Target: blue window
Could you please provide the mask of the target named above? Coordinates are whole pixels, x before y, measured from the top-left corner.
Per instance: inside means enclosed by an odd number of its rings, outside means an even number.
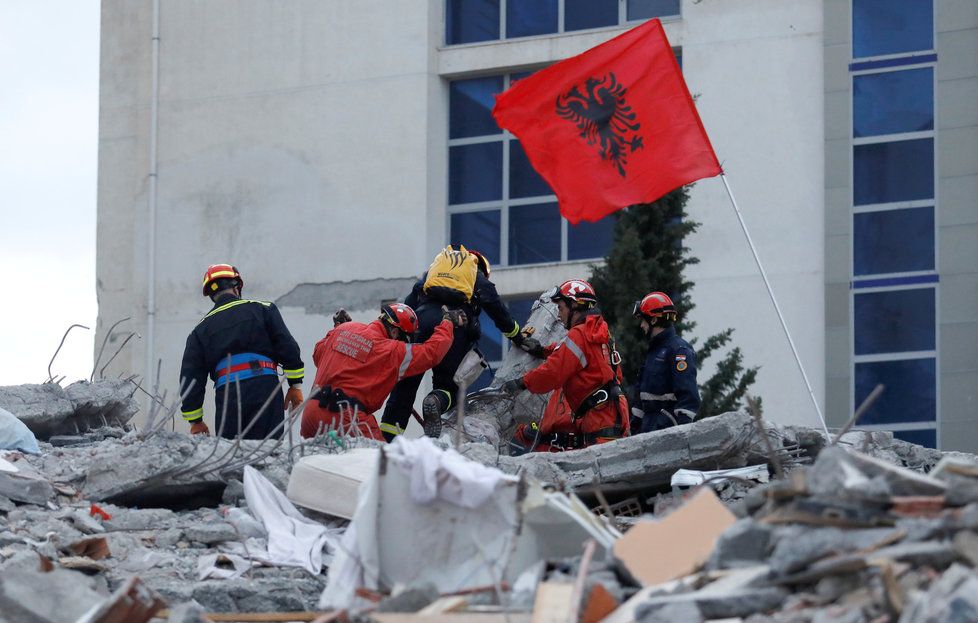
[[[446,0],[446,43],[451,44],[459,44],[499,39],[500,13],[499,0]]]
[[[509,221],[509,264],[526,264],[557,261],[561,260],[561,217],[556,203],[545,203],[547,204],[511,206]]]
[[[500,129],[493,118],[491,113],[494,103],[494,95],[503,92],[503,76],[492,76],[491,77],[454,81],[450,83],[450,138],[461,138],[495,134],[499,133]]]
[[[532,166],[519,142],[514,140],[510,142],[510,161],[509,165],[510,173],[510,197],[517,198],[552,195],[553,192],[547,183],[543,180]]]
[[[454,245],[463,244],[483,253],[492,266],[500,262],[500,209],[481,211],[456,213],[451,215],[450,243]]]
[[[859,213],[854,215],[853,259],[855,276],[933,270],[935,266],[934,207],[917,208]]]
[[[618,9],[619,0],[565,0],[565,31],[571,31],[617,25],[619,20]]]
[[[507,0],[506,15],[506,37],[511,38],[546,34],[558,32],[557,21],[558,13],[557,0]]]
[[[853,76],[853,113],[854,137],[861,137],[933,130],[934,116],[933,68],[924,68]]]
[[[680,14],[680,0],[627,0],[627,18],[629,21],[645,19],[657,17],[671,16]]]
[[[604,257],[611,247],[616,219],[613,215],[609,215],[594,223],[582,221],[576,225],[568,225],[568,260],[574,260]]]
[[[934,198],[934,141],[930,138],[859,145],[854,145],[854,204],[859,205],[927,199]]]
[[[930,50],[934,48],[933,38],[933,0],[852,0],[853,58],[859,58]]]
[[[449,149],[449,201],[453,204],[498,200],[502,198],[502,142],[490,142],[453,146]]]
[[[855,408],[871,393],[877,384],[883,384],[886,388],[877,400],[859,420],[859,424],[889,424],[909,422],[933,422],[936,418],[936,364],[933,358],[921,359],[859,363],[855,365]]]
[[[931,448],[937,448],[936,437],[936,429],[921,429],[919,430],[914,430],[894,431],[893,434],[895,438],[914,444]]]
[[[854,342],[856,355],[934,350],[936,346],[935,327],[935,289],[924,288],[858,293],[854,295]]]
[[[505,302],[514,320],[519,323],[521,327],[525,326],[526,322],[530,316],[533,303],[537,300],[535,297],[527,298],[507,299]]]

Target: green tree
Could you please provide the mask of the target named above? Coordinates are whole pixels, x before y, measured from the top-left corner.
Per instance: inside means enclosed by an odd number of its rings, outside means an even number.
[[[647,340],[632,315],[634,302],[651,291],[664,291],[674,300],[678,313],[677,332],[688,335],[696,325],[688,318],[694,306],[688,295],[693,285],[684,275],[686,267],[699,262],[684,243],[687,236],[698,228],[699,224],[687,218],[685,207],[689,197],[688,189],[684,187],[673,191],[654,203],[637,205],[618,212],[613,244],[604,265],[592,267],[591,282],[597,293],[603,313],[610,326],[622,357],[623,372],[627,383],[635,382],[647,351]],[[757,367],[745,368],[741,348],[733,346],[718,363],[714,375],[708,379],[698,378],[702,404],[698,416],[707,417],[739,408],[749,387],[756,379]],[[691,339],[700,366],[713,355],[729,346],[734,329],[727,329],[703,340],[702,345]]]

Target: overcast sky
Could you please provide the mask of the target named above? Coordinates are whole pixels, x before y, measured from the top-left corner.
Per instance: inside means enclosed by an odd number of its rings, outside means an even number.
[[[66,328],[74,322],[91,327],[91,331],[73,329],[51,371],[72,380],[89,376],[92,367],[94,330],[97,311],[95,287],[95,235],[98,115],[99,8],[98,0],[0,0],[0,285],[0,385],[45,381],[49,362]]]

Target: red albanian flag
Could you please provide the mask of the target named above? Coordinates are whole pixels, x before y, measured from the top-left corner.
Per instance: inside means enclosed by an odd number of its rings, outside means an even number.
[[[581,220],[594,221],[630,205],[651,202],[681,186],[705,177],[718,176],[722,171],[659,20],[653,19],[577,56],[564,60],[521,80],[496,98],[493,114],[498,124],[518,137],[533,167],[549,184],[558,198],[562,215],[574,225]]]

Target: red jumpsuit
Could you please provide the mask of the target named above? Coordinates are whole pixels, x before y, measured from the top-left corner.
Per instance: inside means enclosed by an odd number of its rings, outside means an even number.
[[[368,324],[347,321],[332,330],[314,346],[313,360],[317,368],[314,391],[320,388],[339,389],[347,396],[360,403],[357,414],[357,425],[362,435],[385,441],[372,414],[380,408],[397,382],[402,378],[423,373],[438,363],[450,348],[454,336],[453,325],[449,320],[442,320],[430,338],[424,343],[410,344],[389,337],[381,321],[376,320]],[[343,418],[337,410],[322,407],[314,397],[306,406],[303,413],[300,430],[302,437],[311,437],[321,430],[351,426],[349,415],[353,412],[344,409]]]
[[[555,389],[545,409],[538,436],[532,427],[521,425],[516,432],[516,440],[530,448],[536,438],[538,451],[555,451],[603,443],[629,434],[628,408],[625,396],[610,397],[575,420],[572,415],[590,395],[607,386],[613,379],[617,384],[621,381],[617,366],[613,371],[610,359],[610,333],[606,321],[599,314],[590,314],[583,323],[572,327],[563,341],[547,347],[547,359],[537,368],[524,375],[523,380],[528,390],[534,393],[544,393]]]

